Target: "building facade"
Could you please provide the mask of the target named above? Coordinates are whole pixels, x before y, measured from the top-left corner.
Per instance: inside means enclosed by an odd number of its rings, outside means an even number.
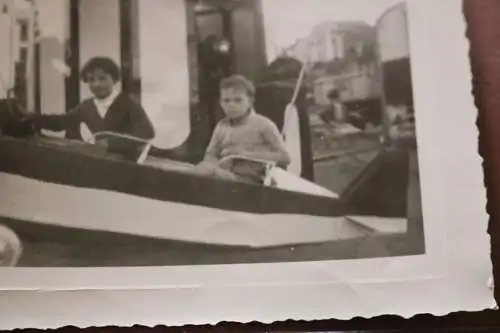
[[[11,97],[16,92],[17,98],[21,101],[23,106],[30,109],[34,108],[33,102],[34,98],[35,90],[34,84],[35,78],[34,64],[35,50],[33,42],[37,28],[35,25],[36,12],[31,1],[21,0],[0,0],[0,99]],[[17,87],[16,91],[13,87]]]
[[[352,21],[340,22],[335,22],[325,22],[316,26],[308,36],[300,39],[294,44],[284,51],[288,56],[296,58],[301,61],[309,61],[313,63],[322,62],[329,62],[338,59],[343,59],[347,57],[351,51],[357,54],[362,54],[365,47],[374,42],[375,38],[375,32],[373,27],[363,22]]]
[[[376,32],[375,28],[363,22],[351,21],[344,22],[325,22],[315,27],[307,37],[299,40],[287,50],[287,54],[302,61],[308,61],[312,64],[308,80],[312,84],[314,99],[317,104],[324,105],[329,103],[328,94],[333,88],[339,90],[342,99],[348,102],[373,98],[380,94],[380,83],[377,70],[375,50],[376,38]]]

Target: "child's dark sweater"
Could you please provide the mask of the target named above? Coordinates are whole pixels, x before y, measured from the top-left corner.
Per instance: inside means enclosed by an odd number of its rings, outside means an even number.
[[[92,133],[107,131],[134,136],[147,140],[154,138],[154,129],[143,108],[124,93],[120,93],[112,103],[103,119],[99,113],[93,99],[87,99],[70,112],[60,115],[40,115],[35,118],[36,124],[42,128],[55,131],[62,131],[66,130],[66,137],[73,139],[81,139],[80,128],[81,123],[84,123]],[[132,142],[121,139],[108,139],[108,146],[110,150],[126,153],[137,149],[137,144]]]

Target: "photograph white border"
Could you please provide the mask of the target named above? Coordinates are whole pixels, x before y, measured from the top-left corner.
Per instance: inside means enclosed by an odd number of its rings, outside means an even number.
[[[487,232],[486,193],[483,184],[482,160],[478,153],[477,111],[473,99],[466,29],[461,0],[407,0],[410,37],[412,73],[416,117],[426,254],[405,257],[290,263],[126,268],[4,268],[0,270],[0,329],[23,327],[53,328],[65,325],[86,327],[96,325],[153,325],[214,324],[221,321],[251,322],[255,320],[267,323],[289,319],[349,319],[355,316],[368,317],[385,314],[395,314],[407,317],[420,313],[443,315],[453,311],[475,311],[494,306],[493,294],[486,284],[492,273],[490,257],[490,240]]]

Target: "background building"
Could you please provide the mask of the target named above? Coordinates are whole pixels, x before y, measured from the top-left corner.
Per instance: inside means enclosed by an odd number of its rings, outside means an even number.
[[[376,56],[376,29],[367,23],[356,21],[346,21],[344,22],[325,22],[316,26],[307,37],[300,39],[285,51],[287,55],[298,59],[304,62],[309,60],[311,69],[308,76],[308,81],[311,85],[315,103],[323,106],[329,102],[327,95],[330,90],[335,89],[339,90],[342,99],[347,102],[363,101],[380,95],[380,84],[377,71]]]
[[[35,85],[35,60],[36,52],[33,41],[35,40],[37,31],[36,18],[36,10],[32,1],[22,0],[0,0],[0,98],[6,98],[14,93],[24,107],[32,110],[36,107],[34,106],[36,88]]]
[[[328,62],[337,59],[343,59],[347,57],[349,53],[363,54],[365,48],[374,43],[375,37],[375,31],[373,27],[363,22],[354,21],[338,22],[329,21],[320,24],[315,27],[308,36],[302,38],[284,51],[289,56],[294,57],[303,62],[308,60],[314,63],[319,62]]]

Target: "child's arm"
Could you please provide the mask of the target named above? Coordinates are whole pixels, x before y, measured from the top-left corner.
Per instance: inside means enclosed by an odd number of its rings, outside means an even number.
[[[130,121],[132,126],[130,134],[137,137],[147,140],[152,140],[155,136],[155,130],[147,114],[143,107],[139,104],[131,100],[129,105],[129,109]]]
[[[136,103],[130,99],[128,104],[126,106],[130,123],[130,130],[128,134],[134,137],[140,138],[144,140],[152,140],[155,136],[155,130],[145,111],[140,104]],[[105,139],[107,146],[110,151],[125,154],[134,154],[145,144],[128,140],[117,137],[109,137]]]
[[[279,165],[285,167],[291,162],[291,159],[281,135],[278,130],[275,124],[270,120],[266,120],[262,126],[261,132],[269,148],[270,149],[264,150],[247,150],[238,152],[238,151],[232,152],[235,154],[240,154],[249,158],[257,159],[275,162]]]
[[[211,139],[208,146],[207,146],[205,154],[203,160],[198,164],[201,165],[216,164],[218,161],[220,154],[221,150],[220,145],[220,125],[218,124],[215,128]]]
[[[218,158],[220,155],[220,127],[221,126],[217,125],[213,133],[212,137],[208,146],[205,153],[203,160],[197,164],[195,169],[198,174],[208,176],[214,176],[218,167]]]
[[[80,107],[78,106],[67,113],[54,115],[44,115],[38,114],[31,116],[36,126],[42,129],[45,129],[53,131],[61,131],[68,130],[78,124],[80,117]]]
[[[263,155],[262,158],[267,159],[273,160],[279,165],[284,167],[288,166],[291,162],[291,158],[287,149],[286,148],[284,141],[276,125],[269,120],[269,124],[263,133],[264,137],[268,143],[271,149],[272,150],[268,153],[270,156]]]

